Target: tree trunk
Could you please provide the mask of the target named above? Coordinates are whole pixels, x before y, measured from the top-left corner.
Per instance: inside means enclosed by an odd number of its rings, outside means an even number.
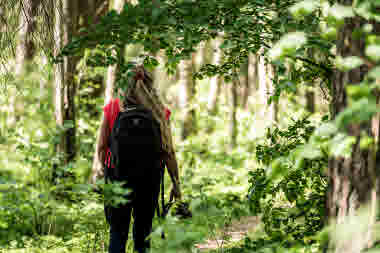
[[[229,84],[229,92],[230,94],[229,98],[230,102],[229,123],[229,130],[230,140],[229,147],[231,150],[236,147],[237,141],[237,136],[238,132],[237,125],[237,118],[236,116],[238,104],[238,94],[237,90],[239,79],[238,81],[239,76],[235,77],[231,84]]]
[[[275,73],[275,67],[272,65],[268,63],[266,66],[267,76],[266,80],[267,94],[267,100],[269,100],[275,93],[274,79]],[[278,121],[279,98],[275,99],[272,99],[270,104],[268,106],[268,110],[270,119],[272,123],[277,123]]]
[[[57,152],[61,153],[62,162],[65,164],[74,160],[76,153],[76,132],[75,105],[74,100],[76,88],[75,79],[75,68],[79,58],[71,56],[64,58],[62,63],[57,64],[55,67],[55,110],[56,122],[59,127],[63,127],[60,143],[57,146]],[[59,0],[56,2],[55,13],[55,53],[57,53],[68,43],[69,43],[76,32],[78,13],[78,2],[75,0]]]
[[[244,109],[248,109],[248,100],[253,88],[257,89],[257,63],[256,56],[251,53],[248,57],[247,72],[247,74],[244,80],[245,81],[244,85],[242,102],[242,106]]]
[[[205,52],[206,42],[202,42],[197,46],[195,54],[194,52],[193,54],[194,54],[193,66],[193,70],[194,72],[198,71],[203,64],[204,64],[205,56]]]
[[[265,117],[266,112],[267,98],[266,77],[266,71],[264,59],[262,56],[258,56],[258,84],[259,102],[261,106],[261,116],[264,117]]]
[[[222,82],[222,77],[218,76],[213,76],[210,81],[210,89],[208,99],[208,110],[210,114],[215,115],[217,114],[218,110],[218,102],[220,94]],[[214,50],[212,61],[213,66],[214,65],[221,65],[222,61],[222,51],[220,48],[220,46],[222,42],[220,38],[217,38],[213,40],[212,46]]]
[[[6,25],[7,25],[5,21],[6,20],[5,16],[5,12],[3,7],[1,8],[0,9],[0,41],[3,41],[3,37],[5,32],[6,32]]]
[[[182,139],[185,139],[196,132],[195,110],[193,106],[196,88],[195,81],[193,78],[194,65],[195,61],[195,54],[192,54],[191,59],[183,61],[180,65],[180,80],[181,84],[180,97],[180,105],[183,110],[183,120],[182,133],[181,135]]]
[[[104,175],[102,161],[100,161],[98,156],[99,148],[98,144],[99,142],[100,132],[101,128],[99,127],[97,132],[97,136],[95,146],[95,152],[93,158],[92,169],[90,179],[89,181],[92,183],[95,183],[97,179],[101,179]],[[113,97],[114,89],[114,85],[116,81],[116,78],[118,70],[118,64],[111,66],[108,67],[107,72],[106,87],[105,92],[104,105],[105,105],[110,102],[110,101]],[[113,4],[113,9],[120,13],[124,5],[124,1],[122,0],[115,0]],[[101,126],[103,122],[104,118],[102,115],[102,121],[99,126]]]
[[[15,76],[21,80],[23,74],[24,74],[29,62],[31,61],[35,53],[35,47],[32,36],[36,26],[36,22],[37,10],[40,0],[25,0],[21,2],[21,11],[19,19],[19,23],[18,40],[16,51],[16,63],[14,71]],[[21,103],[17,99],[17,92],[12,88],[9,101],[9,112],[8,125],[11,126],[15,124],[18,119],[17,116],[17,103]]]
[[[80,22],[83,27],[88,27],[90,24],[91,19],[93,21],[96,15],[96,2],[100,2],[99,1],[89,0],[80,0],[82,1],[78,1],[79,6],[78,6],[80,10],[81,20]]]
[[[312,82],[308,85],[310,86],[306,86],[306,91],[305,95],[306,99],[306,110],[312,114],[315,113],[315,97],[314,86]],[[310,59],[312,59],[314,55],[313,51],[314,50],[310,48],[307,50],[307,54]]]
[[[260,57],[251,53],[250,53],[248,57],[248,82],[249,82],[251,87],[253,87],[256,91],[258,88],[258,57]]]
[[[36,23],[37,9],[40,3],[40,0],[25,0],[21,2],[20,24],[19,35],[19,42],[17,46],[16,53],[16,66],[15,70],[17,74],[20,74],[25,66],[25,62],[32,60],[35,53],[35,46],[33,40],[33,33],[36,27]]]
[[[328,171],[329,179],[329,190],[327,196],[327,203],[328,217],[330,222],[335,222],[339,224],[348,222],[353,218],[358,218],[358,209],[368,206],[365,218],[359,222],[363,225],[358,228],[350,227],[351,235],[345,237],[337,235],[338,239],[335,245],[335,252],[345,252],[349,253],[359,252],[371,245],[372,241],[373,226],[375,219],[375,214],[377,198],[378,182],[376,170],[376,157],[373,153],[373,148],[365,150],[359,146],[361,134],[365,133],[371,136],[371,125],[369,121],[362,123],[354,123],[346,127],[347,131],[350,136],[356,137],[356,142],[353,144],[351,156],[347,158],[343,157],[330,157]],[[332,89],[331,115],[333,119],[348,106],[347,96],[345,88],[347,84],[357,84],[361,82],[368,70],[367,67],[362,67],[346,72],[335,71]],[[338,33],[337,48],[337,55],[344,57],[355,55],[359,52],[364,54],[365,42],[363,38],[355,38],[351,35],[355,29],[359,29],[365,23],[359,18],[355,17],[346,19],[344,24]],[[345,0],[340,2],[345,5],[352,6],[352,1]]]
[[[265,117],[268,126],[272,125],[273,123],[277,122],[278,112],[278,108],[277,101],[272,101],[269,105],[269,99],[274,93],[274,84],[273,86],[274,71],[273,66],[268,63],[266,63],[264,57],[260,56],[259,55],[258,64],[259,94],[262,107],[261,112],[262,117]]]
[[[306,98],[306,110],[311,113],[314,113],[315,111],[315,94],[311,87],[310,89],[308,86],[305,94]]]
[[[195,133],[196,129],[195,122],[195,110],[193,107],[195,92],[195,80],[193,80],[193,70],[195,58],[195,54],[193,54],[190,60],[183,61],[180,66],[180,80],[181,84],[180,97],[180,105],[183,111],[183,117],[182,132],[181,136],[183,140]]]

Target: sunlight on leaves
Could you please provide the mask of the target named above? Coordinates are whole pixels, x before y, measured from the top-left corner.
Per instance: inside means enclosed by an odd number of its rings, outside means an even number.
[[[361,149],[366,150],[364,149],[369,149],[374,142],[374,138],[367,135],[362,135],[364,136],[361,136],[360,140],[360,144],[359,144]]]
[[[338,130],[337,126],[334,123],[330,122],[326,122],[317,128],[314,134],[314,136],[317,136],[322,139],[326,139],[331,137],[331,135],[335,134]]]
[[[364,63],[363,60],[356,56],[351,56],[343,58],[344,57],[338,56],[337,55],[335,62],[335,64],[338,69],[342,71],[349,71],[360,66]]]
[[[322,30],[323,34],[322,32],[322,37],[326,39],[327,40],[332,40],[330,41],[336,40],[337,36],[337,29],[336,27],[328,26],[329,27],[325,26],[321,26]]]
[[[379,22],[380,22],[380,16],[379,11],[374,8],[377,4],[377,7],[379,7],[379,1],[377,0],[370,0],[368,1],[357,1],[355,9],[355,12],[359,15],[368,20],[373,19]]]
[[[266,169],[268,172],[268,176],[271,180],[275,180],[282,176],[288,172],[285,165],[287,163],[287,159],[284,157],[280,157],[276,159],[271,163],[271,166]]]
[[[343,20],[346,18],[352,17],[355,15],[351,6],[344,6],[339,4],[335,4],[329,8],[329,15],[333,17],[338,20]]]
[[[348,136],[342,133],[338,133],[330,142],[331,150],[331,155],[335,156],[336,157],[340,157],[349,158],[352,152],[352,145],[356,142],[356,138],[352,136]]]
[[[347,93],[348,94],[350,99],[357,100],[364,98],[370,97],[371,93],[371,88],[367,85],[347,85],[346,89]]]
[[[315,159],[322,156],[323,155],[321,151],[316,145],[312,143],[308,143],[299,148],[299,152],[298,155],[303,158],[311,159]]]
[[[367,46],[365,50],[365,54],[371,59],[376,62],[380,61],[380,45],[371,45]]]
[[[380,79],[380,66],[378,66],[370,70],[369,74],[368,72],[368,77],[376,79]]]
[[[306,0],[295,4],[289,9],[292,14],[296,17],[301,18],[299,17],[305,16],[313,12],[318,6],[318,2],[313,0]]]
[[[373,24],[365,24],[362,29],[363,29],[364,32],[368,33],[372,32],[373,28]]]
[[[273,59],[277,59],[282,57],[286,55],[294,53],[296,50],[306,43],[307,39],[305,33],[301,32],[295,32],[288,34],[281,38],[281,40],[275,44],[273,48],[269,51],[269,57]]]

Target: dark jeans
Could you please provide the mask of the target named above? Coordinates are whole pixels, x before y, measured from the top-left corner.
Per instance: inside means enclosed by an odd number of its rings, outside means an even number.
[[[134,180],[138,184],[128,184],[133,191],[130,197],[130,202],[124,205],[116,207],[105,207],[107,220],[110,225],[110,236],[109,253],[125,253],[126,242],[128,238],[129,226],[131,219],[131,213],[134,219],[133,230],[134,247],[137,252],[144,253],[150,248],[150,240],[147,238],[152,230],[152,222],[158,203],[160,188],[160,180],[161,176],[159,172],[155,175],[152,175],[152,178],[143,178],[140,180]]]

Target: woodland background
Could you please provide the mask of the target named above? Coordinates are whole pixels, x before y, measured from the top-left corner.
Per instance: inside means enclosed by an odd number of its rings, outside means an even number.
[[[121,186],[117,184],[104,184],[95,151],[103,107],[109,100],[120,82],[125,82],[130,60],[138,60],[154,73],[154,79],[163,99],[172,112],[172,129],[174,133],[184,198],[190,205],[193,215],[191,219],[182,219],[170,214],[166,220],[155,220],[152,252],[197,252],[209,241],[217,242],[210,252],[377,252],[380,238],[378,218],[380,155],[379,151],[380,3],[376,0],[161,0],[129,0],[0,0],[0,219],[0,252],[107,252],[108,230],[103,211],[104,196],[111,196],[114,203],[123,202]],[[248,232],[236,239],[227,230],[241,217],[255,218],[255,222],[247,224]],[[166,194],[170,189],[170,182],[166,177]],[[132,252],[132,240],[128,241],[128,251]],[[161,239],[161,231],[166,232],[166,240]]]

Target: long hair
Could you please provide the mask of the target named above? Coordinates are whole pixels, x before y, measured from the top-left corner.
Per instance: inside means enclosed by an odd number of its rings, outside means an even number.
[[[163,147],[162,145],[163,150],[169,153],[174,152],[169,122],[166,120],[165,113],[165,107],[160,98],[156,89],[153,84],[154,84],[152,74],[147,71],[142,65],[138,65],[140,66],[135,66],[132,70],[132,78],[128,81],[128,85],[124,95],[124,98],[122,102],[121,109],[124,110],[130,105],[141,105],[147,109],[152,112],[154,118],[156,119],[160,126],[162,141]]]

